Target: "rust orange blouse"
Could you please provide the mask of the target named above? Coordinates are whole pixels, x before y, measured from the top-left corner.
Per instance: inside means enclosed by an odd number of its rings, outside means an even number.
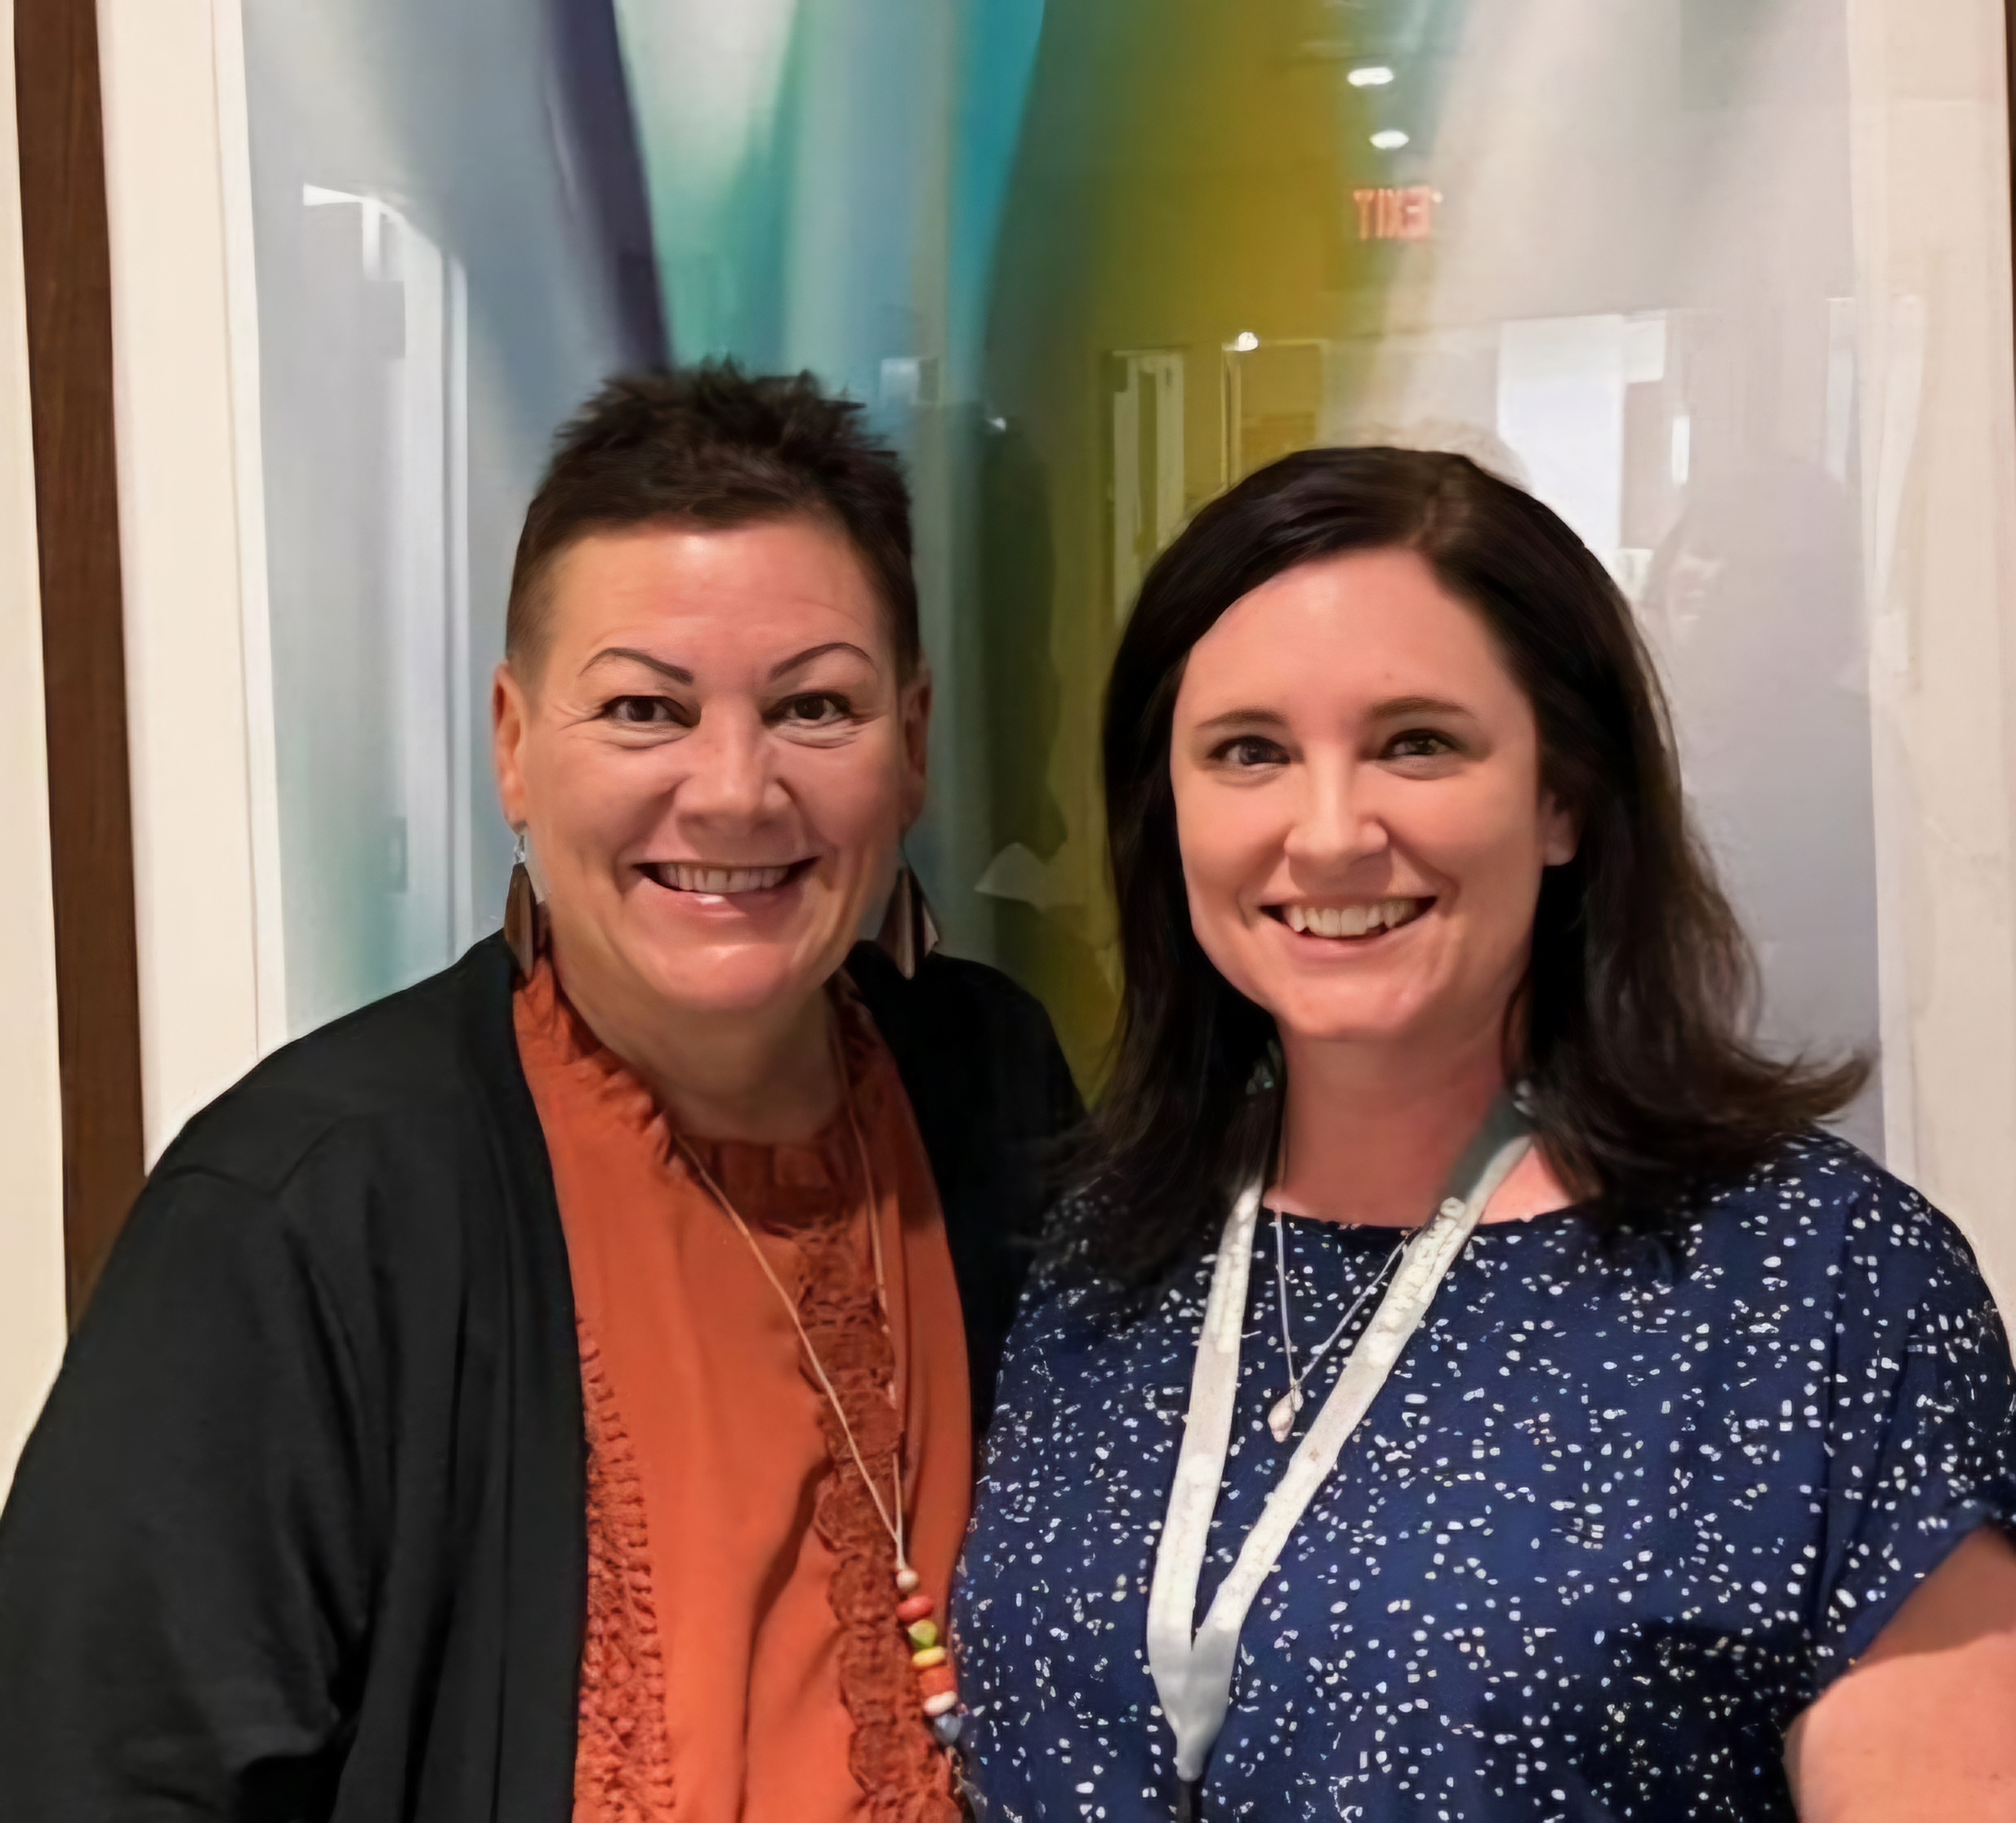
[[[741,1235],[686,1169],[653,1096],[573,1014],[545,958],[515,1000],[517,1041],[551,1155],[574,1283],[589,1446],[589,1612],[582,1667],[574,1819],[587,1823],[832,1823],[862,1818],[935,1823],[958,1816],[946,1761],[932,1741],[899,1622],[892,1547],[782,1305]],[[942,1614],[969,1507],[971,1460],[966,1363],[957,1291],[930,1168],[892,1060],[858,1002],[840,995],[843,1053],[872,1166],[873,1209],[845,1115],[806,1144],[694,1143],[702,1163],[750,1225],[836,1384],[864,1455],[885,1491],[902,1451],[911,1558]],[[868,1221],[881,1223],[890,1322],[877,1304]]]

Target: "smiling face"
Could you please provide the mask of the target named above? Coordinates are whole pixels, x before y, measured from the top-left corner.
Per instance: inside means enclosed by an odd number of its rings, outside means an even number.
[[[1174,710],[1170,766],[1190,917],[1201,947],[1231,985],[1273,1014],[1285,1036],[1378,1046],[1465,1045],[1496,1029],[1525,969],[1542,870],[1573,856],[1573,818],[1543,787],[1537,730],[1532,707],[1476,613],[1449,595],[1417,554],[1388,550],[1346,554],[1286,571],[1234,603],[1190,652]]]
[[[800,517],[717,530],[659,525],[587,536],[563,553],[551,573],[543,652],[500,668],[495,691],[495,762],[506,818],[528,832],[568,991],[596,1027],[672,1012],[703,1018],[759,1014],[787,1021],[840,966],[923,800],[929,682],[902,679],[885,613],[863,564],[841,533]]]

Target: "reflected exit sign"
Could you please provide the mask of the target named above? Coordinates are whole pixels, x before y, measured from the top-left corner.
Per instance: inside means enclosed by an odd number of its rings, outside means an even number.
[[[1433,235],[1436,211],[1443,198],[1440,192],[1428,185],[1356,188],[1352,194],[1357,215],[1358,236],[1360,242],[1426,239]]]

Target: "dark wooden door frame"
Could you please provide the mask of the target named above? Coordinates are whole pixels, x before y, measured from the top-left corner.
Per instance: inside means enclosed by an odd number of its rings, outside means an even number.
[[[74,1321],[143,1179],[144,1161],[136,918],[114,433],[110,274],[96,8],[91,0],[13,0],[16,82],[45,689],[56,972],[67,1294]]]

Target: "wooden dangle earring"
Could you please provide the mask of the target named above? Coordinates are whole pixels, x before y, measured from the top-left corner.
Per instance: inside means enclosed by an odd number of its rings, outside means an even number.
[[[516,831],[512,870],[510,876],[502,933],[520,977],[529,979],[536,968],[537,946],[537,903],[527,862],[527,838],[523,828]]]
[[[876,942],[906,979],[912,978],[922,961],[940,944],[940,934],[917,875],[905,858],[901,860],[894,886]]]

